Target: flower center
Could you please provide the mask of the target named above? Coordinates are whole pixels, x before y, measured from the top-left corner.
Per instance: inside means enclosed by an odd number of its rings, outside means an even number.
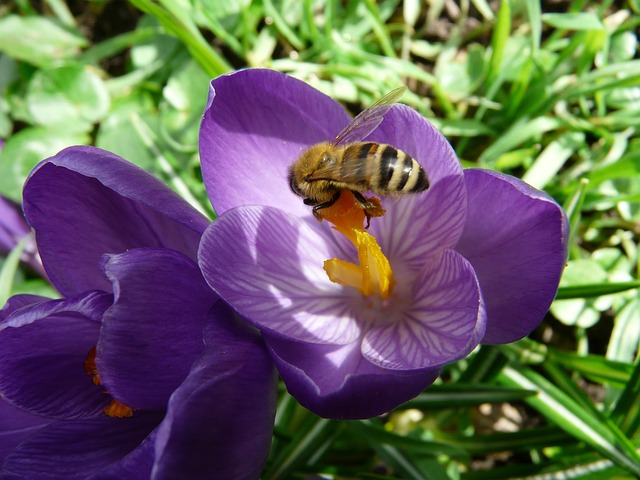
[[[84,364],[85,374],[92,376],[92,382],[96,385],[102,385],[102,381],[98,372],[97,366],[95,361],[96,357],[96,347],[94,346],[89,351],[85,359]],[[112,399],[109,405],[102,411],[108,416],[116,418],[120,418],[131,417],[133,414],[133,409],[121,403],[114,399]],[[103,393],[108,394],[106,390]]]
[[[333,282],[358,289],[366,297],[376,295],[384,300],[388,299],[393,291],[395,281],[390,264],[377,242],[376,238],[368,233],[363,227],[366,216],[365,212],[351,191],[342,189],[339,199],[331,206],[318,211],[322,217],[333,224],[333,228],[343,234],[354,244],[358,253],[359,265],[336,258],[330,259],[324,262],[324,268],[329,278]],[[377,207],[377,216],[381,216],[384,212],[378,198],[370,197],[368,201]]]

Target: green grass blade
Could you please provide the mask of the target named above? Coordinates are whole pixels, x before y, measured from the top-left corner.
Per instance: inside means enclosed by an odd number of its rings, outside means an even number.
[[[354,422],[349,424],[349,428],[355,432],[357,436],[365,440],[373,448],[378,444],[386,444],[400,449],[404,449],[420,455],[431,456],[446,455],[452,458],[463,460],[469,460],[469,455],[463,449],[436,441],[429,441],[414,437],[402,436],[386,430],[381,426],[370,420],[362,420],[364,421]]]
[[[431,386],[426,392],[419,395],[415,398],[404,404],[400,408],[413,408],[425,410],[454,408],[459,407],[475,406],[486,403],[496,403],[516,401],[521,400],[536,393],[530,390],[515,388],[507,388],[493,385],[475,384],[458,384],[438,385]]]
[[[344,428],[345,424],[341,424],[311,415],[309,415],[303,423],[297,430],[296,433],[268,467],[268,470],[263,474],[262,478],[276,480],[284,478],[291,478],[291,473],[298,468],[306,464],[309,460],[326,442],[329,438],[333,438],[337,429]]]
[[[165,28],[167,32],[181,40],[194,58],[210,76],[214,77],[232,70],[231,66],[224,57],[217,53],[206,41],[192,21],[180,13],[180,8],[167,0],[161,2],[168,8],[164,8],[160,5],[150,0],[129,0],[136,8],[157,18],[161,25]]]
[[[12,250],[6,258],[0,271],[0,305],[4,305],[10,296],[13,284],[13,280],[19,267],[20,259],[29,237],[26,237],[21,240],[18,243]]]
[[[470,454],[477,455],[508,451],[515,452],[527,452],[533,449],[541,449],[556,445],[561,445],[575,443],[575,439],[562,430],[555,427],[543,426],[545,427],[532,428],[516,432],[496,432],[489,434],[474,434],[469,436],[453,435],[438,433],[435,438],[439,441],[457,447]]]
[[[498,13],[498,15],[491,41],[492,54],[489,63],[489,67],[486,83],[490,88],[496,80],[501,74],[504,52],[511,28],[511,11],[510,0],[502,0]]]
[[[546,359],[559,363],[565,368],[581,375],[595,382],[609,384],[622,390],[629,381],[633,367],[627,363],[610,360],[598,355],[586,355],[549,348]]]
[[[300,50],[304,49],[304,43],[294,30],[287,23],[275,6],[271,0],[263,0],[265,15],[269,16],[273,20],[273,24],[275,27],[295,50]]]
[[[565,287],[560,287],[556,296],[556,299],[592,298],[594,297],[627,291],[633,289],[640,288],[640,280],[636,280],[632,281],[596,284]]]
[[[532,370],[525,368],[515,369],[508,366],[498,378],[500,382],[509,386],[527,389],[538,390],[538,395],[524,400],[548,419],[576,438],[588,444],[594,449],[635,475],[640,475],[640,456],[631,443],[627,441],[621,444],[618,440],[621,432],[613,432],[611,426],[601,421],[554,385]]]
[[[621,431],[631,438],[635,435],[640,427],[640,358],[638,358],[631,376],[617,402],[612,412],[611,418],[620,427]]]

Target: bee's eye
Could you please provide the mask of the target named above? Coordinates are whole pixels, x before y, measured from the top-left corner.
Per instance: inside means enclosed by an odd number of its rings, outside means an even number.
[[[291,190],[296,194],[302,196],[302,192],[298,188],[294,173],[293,171],[290,171],[289,176],[289,181]]]
[[[320,164],[323,168],[325,168],[329,165],[335,162],[335,159],[328,153],[324,153],[322,156]]]

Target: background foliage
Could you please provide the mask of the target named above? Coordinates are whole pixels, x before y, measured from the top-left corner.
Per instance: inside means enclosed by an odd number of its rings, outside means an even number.
[[[529,338],[509,346],[486,346],[444,371],[442,380],[410,403],[381,418],[354,422],[329,421],[310,414],[282,391],[272,451],[264,476],[268,480],[322,474],[324,478],[492,479],[509,478],[634,478],[640,475],[640,362],[640,314],[638,237],[640,233],[640,67],[637,32],[640,21],[638,0],[587,2],[583,0],[423,1],[415,0],[150,0],[110,1],[17,0],[0,6],[0,137],[6,141],[0,155],[0,194],[20,202],[22,182],[36,163],[70,144],[91,144],[111,150],[159,176],[193,204],[213,218],[200,177],[196,138],[210,78],[237,68],[264,66],[298,77],[358,111],[392,88],[404,83],[411,89],[402,99],[436,124],[452,143],[464,165],[489,168],[513,174],[552,194],[569,211],[572,228],[570,258],[558,296],[542,326]],[[20,245],[0,266],[0,301],[17,292],[46,292],[51,288],[18,265]]]

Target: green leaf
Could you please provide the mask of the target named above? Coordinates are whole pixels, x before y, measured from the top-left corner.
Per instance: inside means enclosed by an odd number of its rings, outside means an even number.
[[[50,66],[59,61],[76,55],[82,47],[86,46],[88,42],[78,34],[60,26],[57,22],[46,17],[38,16],[23,17],[16,15],[8,15],[0,20],[0,50],[6,53],[11,57],[38,66]]]
[[[134,90],[127,96],[114,99],[113,106],[99,127],[96,137],[96,146],[117,154],[156,175],[158,170],[154,163],[154,155],[147,147],[146,143],[142,141],[135,128],[132,120],[135,116],[144,118],[147,123],[157,130],[159,121],[154,100],[149,93],[141,90]]]
[[[566,325],[576,325],[586,329],[598,322],[601,312],[611,307],[610,299],[577,298],[568,300],[561,300],[556,298],[551,307],[552,314]],[[564,271],[561,281],[562,287],[574,287],[582,285],[589,285],[600,284],[607,285],[608,273],[594,258],[587,258],[570,261]]]
[[[20,204],[22,196],[22,186],[29,173],[38,162],[55,154],[62,149],[68,146],[88,143],[89,139],[85,134],[45,127],[31,127],[23,130],[8,139],[0,153],[0,192]]]
[[[26,99],[28,109],[35,124],[52,127],[64,125],[65,130],[87,132],[93,128],[93,124],[102,119],[108,111],[110,104],[110,98],[105,85],[100,77],[95,73],[80,65],[67,65],[62,67],[38,71],[32,78],[28,88]]]
[[[634,297],[615,315],[614,326],[607,349],[607,357],[612,359],[624,361],[632,361],[636,358],[640,341],[640,293]]]
[[[177,136],[176,140],[188,145],[195,151],[197,146],[199,125],[207,100],[209,82],[210,78],[198,64],[193,61],[188,61],[170,77],[163,91],[163,98],[167,101],[163,105],[161,120],[164,128],[169,132]]]

